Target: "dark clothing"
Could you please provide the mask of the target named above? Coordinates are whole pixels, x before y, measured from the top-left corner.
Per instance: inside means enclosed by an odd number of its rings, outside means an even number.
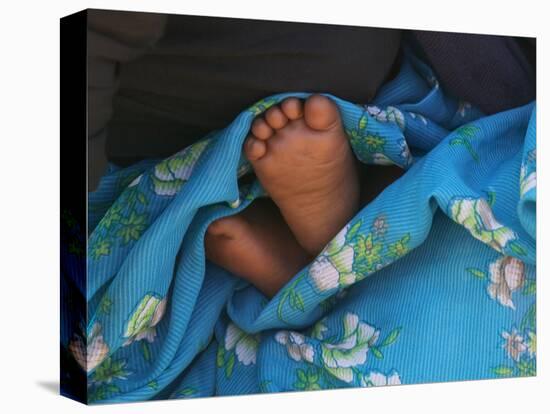
[[[318,24],[96,10],[88,10],[88,103],[90,191],[104,171],[107,159],[122,166],[147,158],[166,157],[196,141],[210,131],[224,127],[246,107],[265,97],[276,93],[297,91],[326,92],[353,102],[368,103],[396,68],[401,39],[401,30]],[[432,67],[446,92],[468,101],[489,114],[524,104],[535,99],[535,40],[499,36],[413,31],[409,39],[419,53]]]
[[[123,165],[145,157],[162,157],[167,156],[197,140],[209,131],[226,126],[246,107],[265,97],[276,93],[294,91],[327,92],[351,101],[365,103],[372,99],[390,72],[400,46],[400,31],[380,29],[327,25],[170,15],[162,38],[140,58],[120,65],[120,87],[114,98],[114,113],[109,125],[107,150],[109,158]]]
[[[523,105],[535,99],[536,93],[536,84],[535,39],[490,35],[481,35],[424,31],[413,31],[412,36],[425,60],[434,70],[443,88],[456,97],[470,102],[487,114],[491,114]]]

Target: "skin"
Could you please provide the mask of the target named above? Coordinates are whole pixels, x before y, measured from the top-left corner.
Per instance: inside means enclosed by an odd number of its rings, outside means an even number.
[[[401,176],[402,170],[396,167],[358,166],[342,128],[339,112],[333,102],[321,95],[313,95],[304,103],[296,98],[289,98],[266,112],[264,117],[257,118],[252,125],[251,133],[244,145],[245,154],[252,164],[257,176],[273,201],[265,199],[257,200],[240,214],[218,220],[210,225],[205,236],[205,246],[207,258],[236,275],[245,279],[254,285],[270,299],[296,274],[311,261],[336,234],[354,217],[360,206],[369,203],[388,185]],[[359,189],[359,177],[364,185]]]
[[[274,296],[291,278],[311,261],[312,257],[299,245],[275,204],[268,199],[258,199],[240,214],[218,220],[210,225],[205,236],[205,248],[208,259],[251,283],[268,297]]]
[[[251,128],[251,134],[244,146],[245,154],[250,161],[259,180],[267,192],[279,208],[285,220],[301,246],[311,255],[317,255],[322,249],[355,214],[359,206],[359,181],[354,157],[343,128],[338,108],[330,99],[320,95],[313,95],[304,102],[295,98],[288,98],[280,104],[269,109],[263,118],[257,118]]]

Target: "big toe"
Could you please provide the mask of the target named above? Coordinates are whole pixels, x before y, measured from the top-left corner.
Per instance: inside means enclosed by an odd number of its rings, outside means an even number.
[[[338,108],[332,100],[322,95],[312,95],[306,100],[304,112],[305,121],[310,128],[317,130],[329,130],[338,127],[340,124],[341,120]]]

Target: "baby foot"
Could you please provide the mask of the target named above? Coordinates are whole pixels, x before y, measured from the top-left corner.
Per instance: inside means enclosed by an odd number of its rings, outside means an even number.
[[[359,207],[359,186],[355,160],[343,129],[338,108],[330,99],[321,95],[313,95],[306,100],[305,104],[297,98],[289,98],[266,111],[265,116],[254,121],[251,128],[251,134],[246,140],[244,150],[264,188],[277,205],[300,245],[311,255],[317,255],[322,249],[354,215]]]
[[[206,255],[208,259],[236,275],[245,279],[254,285],[268,297],[272,297],[300,270],[311,261],[311,257],[306,253],[298,243],[275,205],[270,200],[257,200],[239,214],[214,221],[208,228],[205,237],[205,243]]]

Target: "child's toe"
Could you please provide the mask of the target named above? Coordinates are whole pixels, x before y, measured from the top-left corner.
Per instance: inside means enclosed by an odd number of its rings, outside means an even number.
[[[286,98],[281,104],[281,108],[284,114],[291,120],[295,120],[303,116],[303,104],[301,100],[297,98]]]
[[[253,136],[249,136],[245,142],[244,147],[245,154],[248,160],[255,161],[261,158],[265,155],[267,149],[266,144],[264,141],[257,139]]]
[[[256,118],[253,122],[251,127],[251,131],[254,136],[258,139],[262,140],[266,140],[270,138],[274,134],[273,130],[263,118]]]
[[[304,118],[309,127],[321,131],[325,131],[337,127],[340,123],[340,116],[338,108],[332,100],[322,95],[312,95],[307,100],[304,107]]]
[[[288,118],[278,106],[273,106],[266,111],[265,115],[265,119],[271,128],[276,129],[280,129],[284,127],[288,122]]]

